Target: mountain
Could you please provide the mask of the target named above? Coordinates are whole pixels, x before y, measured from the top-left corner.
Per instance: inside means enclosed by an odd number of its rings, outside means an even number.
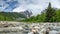
[[[22,13],[12,12],[0,12],[0,20],[3,21],[7,21],[5,20],[10,21],[11,21],[15,20],[19,18],[26,18],[26,16],[21,14]]]

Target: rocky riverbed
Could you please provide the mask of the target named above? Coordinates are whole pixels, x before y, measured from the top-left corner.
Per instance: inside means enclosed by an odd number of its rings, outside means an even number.
[[[0,21],[0,34],[35,34],[33,33],[38,34],[46,34],[47,30],[49,33],[50,34],[60,34],[60,23],[28,23],[18,22],[6,21]]]

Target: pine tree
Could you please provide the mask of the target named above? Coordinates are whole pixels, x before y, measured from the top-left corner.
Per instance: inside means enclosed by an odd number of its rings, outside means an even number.
[[[46,13],[46,17],[45,22],[52,22],[49,20],[53,17],[52,16],[56,15],[54,13],[55,10],[51,7],[51,3],[49,3]],[[52,23],[54,21],[53,19]]]

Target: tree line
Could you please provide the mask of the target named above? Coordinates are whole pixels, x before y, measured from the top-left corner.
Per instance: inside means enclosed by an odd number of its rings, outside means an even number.
[[[50,2],[47,8],[48,9],[45,9],[42,13],[37,15],[38,16],[33,16],[28,19],[24,20],[21,21],[30,22],[60,22],[60,9],[54,8],[51,7],[51,3]]]

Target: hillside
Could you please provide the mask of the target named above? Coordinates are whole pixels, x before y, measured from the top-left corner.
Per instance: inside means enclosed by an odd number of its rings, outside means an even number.
[[[7,21],[5,20],[9,21],[16,20],[18,18],[25,18],[27,17],[19,13],[15,12],[0,12],[0,21]]]

